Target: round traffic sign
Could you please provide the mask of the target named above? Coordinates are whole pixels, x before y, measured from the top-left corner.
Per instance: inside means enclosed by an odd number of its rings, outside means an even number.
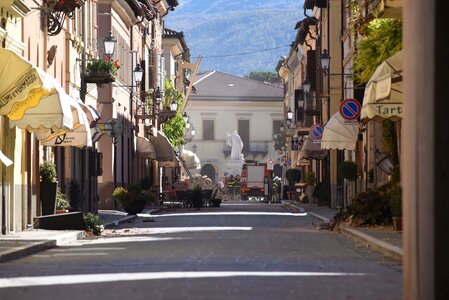
[[[272,159],[268,159],[267,162],[268,165],[273,165],[273,163],[274,163]]]
[[[317,140],[321,139],[324,131],[323,127],[319,124],[316,124],[312,126],[310,130],[310,138]]]
[[[360,103],[355,99],[346,99],[341,102],[339,109],[340,115],[346,120],[354,120],[360,117],[361,109]]]

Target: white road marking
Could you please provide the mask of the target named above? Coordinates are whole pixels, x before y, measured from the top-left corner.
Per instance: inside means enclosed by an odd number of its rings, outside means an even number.
[[[199,213],[179,213],[159,215],[143,214],[138,214],[136,215],[140,217],[155,218],[167,217],[182,216],[204,216],[219,215],[224,216],[231,215],[235,215],[258,216],[285,216],[302,217],[307,216],[307,213],[292,213],[270,212],[206,212],[202,213],[198,212]]]
[[[124,250],[127,248],[121,247],[114,247],[116,248],[110,247],[106,247],[104,248],[78,248],[54,249],[50,249],[47,251],[54,252],[60,252],[77,251],[115,251]]]
[[[0,278],[0,288],[28,287],[33,286],[43,286],[98,283],[126,281],[147,280],[176,279],[211,278],[240,277],[332,277],[355,276],[367,276],[373,274],[365,273],[326,272],[280,272],[275,271],[271,272],[235,271],[207,271],[203,272],[197,271],[179,272],[155,272],[121,273],[87,274],[58,275],[54,276],[43,276]]]

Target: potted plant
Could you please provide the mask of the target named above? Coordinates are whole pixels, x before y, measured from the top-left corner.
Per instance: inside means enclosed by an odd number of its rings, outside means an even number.
[[[48,215],[55,214],[56,206],[57,183],[56,179],[57,179],[56,167],[54,163],[50,161],[44,161],[40,166],[39,170],[41,179],[40,184],[40,190],[41,212],[42,215]]]
[[[142,212],[145,207],[147,200],[150,201],[151,199],[150,197],[146,197],[141,190],[140,185],[131,185],[126,189],[122,187],[117,187],[114,191],[112,196],[114,200],[118,201],[119,203],[126,212],[131,215],[134,215]]]
[[[70,207],[70,203],[67,198],[66,194],[62,193],[58,187],[56,197],[56,213],[63,213],[68,212],[68,211]]]
[[[203,198],[202,187],[199,185],[195,185],[191,193],[191,198],[193,205],[195,208],[199,208],[203,206]]]
[[[119,60],[114,60],[107,58],[106,58],[102,60],[96,60],[88,63],[86,69],[89,75],[96,76],[111,76],[109,75],[115,76],[117,75],[117,71],[120,69]]]
[[[307,172],[305,178],[305,182],[307,185],[306,190],[307,198],[310,204],[311,203],[315,203],[315,199],[314,194],[316,180],[315,173],[313,172]]]
[[[392,218],[393,226],[395,231],[402,231],[402,191],[400,185],[396,183],[397,184],[391,184],[391,185],[388,190],[388,196],[390,204]]]

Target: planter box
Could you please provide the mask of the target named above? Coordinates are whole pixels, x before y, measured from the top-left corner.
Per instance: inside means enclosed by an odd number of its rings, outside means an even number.
[[[126,212],[130,215],[135,215],[142,212],[144,210],[146,203],[145,201],[133,201],[131,204],[125,207],[124,208],[125,212]]]
[[[41,210],[41,214],[44,215],[51,215],[55,214],[56,208],[56,202],[57,184],[55,181],[54,183],[48,182],[40,182],[40,192]]]
[[[84,230],[83,212],[69,212],[71,213],[56,214],[38,217],[35,218],[35,228],[51,230]]]

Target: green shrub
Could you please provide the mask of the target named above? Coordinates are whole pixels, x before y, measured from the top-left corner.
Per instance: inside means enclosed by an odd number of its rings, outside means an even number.
[[[143,200],[149,205],[155,205],[156,203],[156,197],[154,193],[150,192],[143,192],[142,195],[142,200]]]
[[[312,195],[318,199],[318,205],[322,206],[329,205],[331,200],[330,187],[328,180],[324,180],[324,181],[317,184]]]
[[[200,185],[195,185],[192,191],[191,197],[193,205],[195,208],[199,208],[202,207],[203,203],[202,188]]]
[[[141,185],[139,184],[133,184],[129,185],[127,189],[129,191],[127,192],[139,194],[143,191],[142,190]]]
[[[358,168],[356,163],[351,161],[345,161],[341,163],[339,169],[340,174],[342,177],[351,181],[355,181],[357,179],[358,175]]]
[[[314,185],[316,183],[316,179],[315,174],[314,172],[308,172],[307,174],[306,172],[305,180],[306,184],[310,185]]]
[[[59,210],[68,210],[70,207],[70,203],[67,198],[66,194],[62,193],[58,187],[56,197],[56,209]]]
[[[122,187],[118,187],[113,191],[112,198],[116,201],[118,201],[121,206],[124,207],[128,206],[131,202],[131,198],[129,194],[128,190]]]
[[[98,215],[88,212],[83,214],[83,218],[85,230],[89,232],[91,232],[95,235],[101,235],[104,229],[103,223]]]
[[[355,226],[366,225],[386,225],[391,224],[393,216],[402,216],[402,194],[400,185],[393,182],[389,182],[381,187],[363,192],[357,195],[346,209],[335,216],[334,221],[334,225],[343,222],[348,222]]]
[[[389,200],[391,209],[391,213],[392,217],[402,217],[402,189],[400,185],[396,183],[394,183],[389,186],[387,193]]]
[[[42,164],[41,164],[39,169],[42,183],[43,182],[52,182],[50,183],[56,182],[57,176],[56,170],[56,166],[53,162],[45,160]]]

